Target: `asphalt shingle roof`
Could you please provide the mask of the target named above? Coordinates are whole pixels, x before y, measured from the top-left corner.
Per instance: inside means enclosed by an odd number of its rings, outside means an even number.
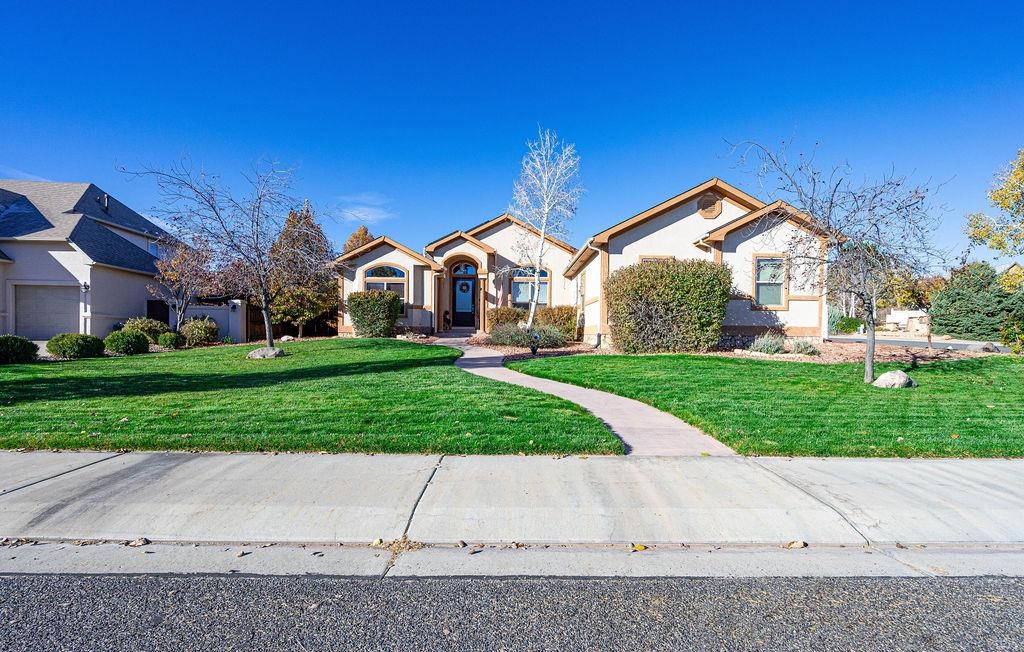
[[[75,244],[94,262],[155,274],[155,257],[107,228],[103,224],[127,230],[156,239],[166,235],[165,231],[128,207],[109,196],[93,184],[10,180],[0,180],[0,238],[10,238],[18,240],[66,240]]]

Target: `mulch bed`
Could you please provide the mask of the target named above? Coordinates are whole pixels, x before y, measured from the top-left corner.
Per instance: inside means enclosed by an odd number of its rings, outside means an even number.
[[[823,342],[815,345],[822,353],[818,356],[789,354],[771,355],[760,354],[743,350],[727,350],[713,351],[706,354],[714,356],[826,364],[863,362],[866,346],[862,343],[834,342]],[[997,354],[944,349],[938,341],[933,349],[896,346],[877,342],[875,358],[877,363],[899,362],[913,364],[974,358]],[[467,340],[469,344],[486,347],[502,353],[507,361],[575,355],[617,354],[614,350],[596,348],[586,343],[574,343],[565,347],[539,350],[535,357],[528,348],[491,344],[487,336],[478,336]]]

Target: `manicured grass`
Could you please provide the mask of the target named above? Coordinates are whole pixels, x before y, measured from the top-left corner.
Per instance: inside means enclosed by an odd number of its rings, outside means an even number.
[[[916,368],[895,364],[884,365],[878,370],[904,369],[921,384],[913,390],[882,390],[862,383],[863,366],[852,364],[821,364],[754,360],[723,357],[675,355],[634,357],[597,355],[542,359],[514,363],[509,366],[525,373],[616,393],[659,407],[699,427],[741,453],[770,455],[1018,457],[1024,454],[1024,358],[992,357],[933,363]]]
[[[540,393],[474,376],[453,366],[458,350],[391,340],[325,340],[281,345],[290,355],[278,359],[247,361],[244,355],[255,346],[230,346],[136,356],[0,367],[0,448],[188,449],[206,450],[461,453],[622,453],[622,444],[597,419],[574,404]]]

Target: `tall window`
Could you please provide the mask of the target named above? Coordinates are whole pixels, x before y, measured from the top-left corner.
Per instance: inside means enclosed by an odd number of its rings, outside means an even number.
[[[406,272],[399,268],[391,266],[377,266],[366,271],[364,281],[364,290],[387,290],[397,293],[403,302],[402,315],[406,313],[407,289],[407,279]]]
[[[549,302],[549,275],[547,271],[542,269],[538,271],[533,268],[515,269],[511,275],[510,288],[511,303],[513,307],[522,308],[528,308],[531,303],[534,280],[540,279],[537,301],[538,306],[546,306]]]
[[[754,296],[756,305],[775,307],[782,306],[784,301],[784,288],[785,276],[784,259],[779,257],[755,258],[755,281]]]

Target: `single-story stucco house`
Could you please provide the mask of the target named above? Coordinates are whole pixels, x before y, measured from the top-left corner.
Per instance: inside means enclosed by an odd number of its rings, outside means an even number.
[[[129,318],[147,314],[148,285],[153,282],[158,241],[167,235],[164,230],[90,183],[66,183],[0,179],[0,333],[13,333],[34,340],[45,340],[63,331],[105,336],[119,323]]]
[[[825,265],[817,261],[812,269],[795,274],[790,259],[794,241],[816,249],[827,245],[810,218],[782,201],[767,204],[716,177],[593,235],[579,250],[550,236],[539,301],[543,305],[570,305],[579,308],[585,341],[608,345],[611,336],[603,284],[616,269],[646,260],[665,258],[714,260],[732,268],[734,284],[725,319],[725,334],[748,336],[775,329],[789,336],[816,339],[826,336],[827,310],[824,299]],[[352,333],[353,327],[344,305],[349,292],[371,289],[392,289],[403,297],[405,308],[399,324],[414,332],[438,332],[448,327],[487,330],[487,309],[495,306],[527,305],[532,277],[519,270],[511,274],[498,272],[517,264],[516,244],[522,236],[540,237],[534,229],[506,213],[465,231],[455,231],[427,245],[420,254],[385,235],[338,258],[340,306],[339,333]]]

